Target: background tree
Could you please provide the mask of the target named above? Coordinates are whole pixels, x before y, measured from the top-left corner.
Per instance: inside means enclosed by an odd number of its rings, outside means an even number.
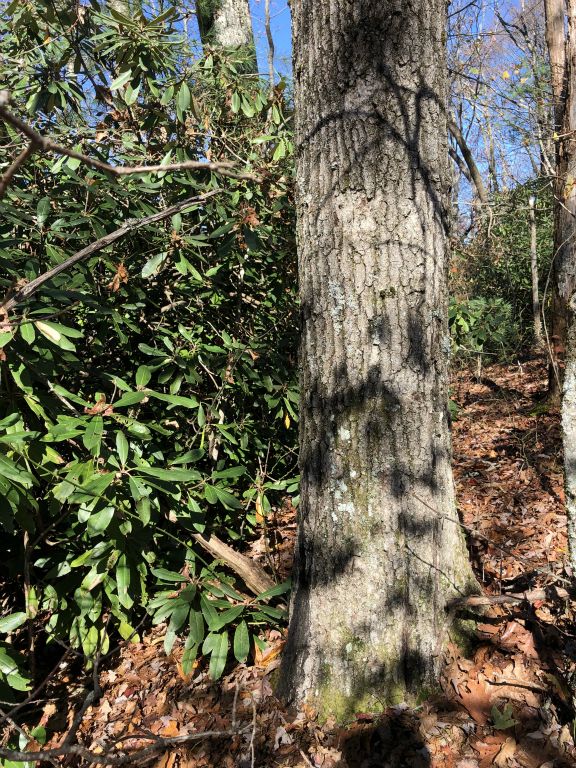
[[[569,549],[572,569],[576,573],[576,251],[576,183],[576,116],[574,112],[576,101],[576,72],[573,65],[576,60],[576,4],[570,0],[565,4],[556,0],[545,0],[546,20],[546,37],[550,55],[552,84],[555,110],[556,142],[555,216],[554,237],[552,326],[553,360],[550,384],[551,396],[557,396],[562,386],[562,424]]]
[[[245,53],[247,58],[246,67],[257,72],[256,50],[249,4],[249,0],[197,0],[196,11],[200,34],[203,45],[226,49],[242,49]]]
[[[334,13],[327,3],[296,2],[293,6],[297,155],[297,201],[302,343],[300,467],[302,488],[290,626],[279,691],[291,700],[313,702],[324,716],[332,712],[339,718],[410,697],[435,681],[449,629],[447,601],[475,588],[455,509],[447,412],[446,237],[447,148],[446,137],[445,3],[439,1],[414,3],[409,12],[392,3],[355,0]]]

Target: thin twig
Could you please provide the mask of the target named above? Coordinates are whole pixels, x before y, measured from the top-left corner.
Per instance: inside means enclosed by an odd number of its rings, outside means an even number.
[[[99,679],[99,665],[101,657],[101,633],[100,635],[97,650],[92,660],[93,668],[92,672],[93,688],[85,698],[83,703],[76,714],[70,727],[62,743],[62,747],[72,744],[75,738],[87,709],[99,700],[102,694],[102,690]]]
[[[270,0],[265,0],[265,28],[268,44],[268,58],[269,80],[269,85],[270,91],[272,94],[274,87],[274,42],[271,30],[270,7]]]
[[[465,532],[482,540],[492,546],[500,552],[528,565],[534,566],[531,559],[524,557],[497,543],[489,537],[477,530],[463,523],[459,518],[455,518],[443,514],[438,510],[423,499],[418,494],[413,493],[414,498],[434,513],[440,519],[446,520],[462,528]],[[539,573],[544,574],[558,582],[561,582],[569,586],[573,583],[571,580],[561,576],[550,569],[537,569]]]
[[[567,590],[556,587],[552,589],[548,588],[530,590],[523,593],[514,593],[495,595],[475,595],[467,597],[455,599],[448,604],[448,608],[465,607],[480,607],[493,605],[523,603],[523,602],[532,603],[543,600],[549,600],[553,598],[564,600],[571,598],[571,593]]]
[[[198,204],[222,192],[222,189],[216,189],[198,196],[189,198],[159,212],[140,219],[129,219],[119,228],[92,243],[64,261],[31,281],[6,298],[0,305],[0,312],[6,314],[15,306],[32,295],[44,284],[74,265],[106,247],[130,232],[164,219],[179,212],[192,205]]]
[[[173,737],[154,737],[154,743],[149,747],[126,754],[118,755],[105,750],[101,753],[96,753],[78,744],[65,745],[45,750],[27,752],[0,748],[0,757],[17,762],[41,761],[63,756],[72,755],[78,756],[90,763],[108,766],[121,766],[128,765],[174,746],[179,746],[209,738],[229,738],[246,733],[253,728],[252,724],[241,729],[222,731],[209,731]]]
[[[0,715],[2,715],[3,719],[8,722],[12,729],[16,730],[23,738],[25,738],[27,743],[31,741],[34,738],[28,733],[6,713],[0,708]],[[49,758],[49,762],[56,768],[59,768],[55,758]]]
[[[25,699],[14,706],[10,711],[9,716],[13,718],[17,712],[26,706],[26,705],[35,701],[37,697],[52,678],[57,674],[70,652],[67,648],[63,656],[44,679]],[[0,726],[8,719],[8,715],[1,713],[0,720]]]
[[[313,764],[311,762],[303,750],[300,747],[299,752],[306,765],[310,768],[314,768]]]
[[[23,149],[5,172],[0,179],[0,200],[4,195],[6,190],[12,178],[20,167],[21,167],[34,152],[36,147],[33,141],[28,146]]]

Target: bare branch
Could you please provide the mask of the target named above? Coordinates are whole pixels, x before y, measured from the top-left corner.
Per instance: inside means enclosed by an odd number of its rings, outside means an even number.
[[[59,747],[43,750],[27,752],[0,748],[0,758],[7,759],[15,762],[44,761],[63,756],[74,755],[79,757],[92,764],[108,766],[121,766],[133,764],[136,760],[140,761],[150,756],[176,746],[181,746],[208,738],[229,738],[252,731],[253,727],[252,722],[249,726],[223,731],[209,731],[173,737],[154,737],[142,736],[138,738],[154,738],[154,742],[151,746],[124,754],[120,754],[105,750],[101,753],[96,753],[85,747],[77,744],[64,744]],[[134,733],[129,738],[134,739]]]
[[[34,152],[36,148],[34,143],[32,142],[22,150],[0,179],[0,200],[4,195],[6,190],[12,178],[18,170]]]
[[[538,601],[548,601],[554,599],[566,600],[572,596],[567,590],[557,587],[536,589],[522,593],[514,593],[498,595],[475,595],[463,598],[456,599],[448,604],[449,608],[481,607],[493,605],[506,604],[514,604],[526,602],[531,603]]]
[[[223,189],[216,189],[201,195],[190,198],[149,216],[139,219],[129,219],[119,228],[92,243],[61,263],[21,287],[10,295],[6,296],[0,306],[0,313],[6,314],[15,306],[32,295],[44,284],[62,272],[67,270],[74,265],[106,247],[130,232],[164,219],[185,209],[192,205],[198,204],[218,194],[222,193]]]
[[[9,95],[4,90],[0,95],[0,118],[25,135],[30,141],[30,146],[25,150],[21,154],[0,180],[0,198],[2,197],[10,179],[19,166],[23,163],[32,152],[38,150],[52,152],[78,160],[90,167],[111,175],[115,177],[151,173],[156,173],[180,170],[212,171],[221,175],[239,179],[257,181],[258,177],[252,174],[236,170],[234,164],[230,162],[185,161],[178,163],[135,166],[114,166],[59,144],[48,137],[43,136],[25,122],[8,110],[6,105],[9,100]]]
[[[457,143],[474,183],[480,202],[484,205],[488,203],[488,194],[484,185],[482,178],[471,151],[459,127],[453,118],[448,117],[448,128]]]

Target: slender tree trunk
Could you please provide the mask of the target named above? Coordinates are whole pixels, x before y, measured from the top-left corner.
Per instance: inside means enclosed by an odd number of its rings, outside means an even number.
[[[446,198],[449,175],[446,138],[445,0],[415,0],[410,6],[397,0],[334,2],[293,1],[297,163],[298,246],[302,320],[300,457],[302,485],[290,626],[278,692],[288,700],[313,703],[324,717],[332,713],[339,719],[401,701],[435,683],[449,629],[446,601],[475,589],[454,502],[447,404],[447,370],[450,345],[446,320],[447,223]]]
[[[550,55],[557,131],[559,138],[557,142],[555,198],[554,284],[552,325],[554,346],[553,369],[550,388],[553,394],[557,393],[559,383],[563,383],[561,404],[569,552],[571,569],[576,575],[576,180],[576,0],[566,0],[566,19],[562,0],[545,0],[546,20],[547,25],[546,34]]]
[[[568,260],[567,250],[570,244],[571,214],[564,207],[568,162],[572,140],[563,133],[570,119],[568,104],[570,86],[567,68],[569,64],[566,47],[564,0],[544,0],[546,28],[546,40],[549,52],[554,110],[554,122],[555,134],[559,137],[556,142],[556,178],[554,186],[555,201],[554,252],[552,272],[551,330],[550,339],[549,396],[551,400],[558,401],[562,390],[565,350],[567,333],[566,310],[560,286],[561,274],[563,270],[562,264]]]
[[[565,97],[559,159],[557,194],[559,198],[556,215],[557,228],[555,246],[555,265],[557,309],[561,324],[559,333],[564,331],[564,374],[562,404],[562,422],[569,551],[572,572],[576,575],[576,91],[576,0],[567,0],[567,21],[568,35],[566,43]]]
[[[486,152],[488,164],[488,170],[489,186],[490,192],[494,194],[499,192],[498,174],[495,149],[494,138],[490,119],[487,113],[487,110],[483,109],[482,114],[483,119],[482,124],[482,128],[484,136],[484,143],[486,148]]]
[[[533,314],[533,318],[534,340],[536,349],[542,350],[543,346],[543,341],[541,311],[539,293],[539,276],[537,254],[537,233],[535,211],[536,198],[530,195],[529,202],[529,211],[530,233],[531,245],[530,249],[531,259],[532,306]]]
[[[249,0],[197,0],[196,8],[200,34],[203,45],[227,49],[245,49],[247,56],[246,70],[257,72],[256,50],[250,12]]]

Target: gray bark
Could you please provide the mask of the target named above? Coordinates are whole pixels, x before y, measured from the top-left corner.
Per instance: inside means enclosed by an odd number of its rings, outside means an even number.
[[[532,195],[529,199],[529,212],[530,232],[531,248],[530,246],[531,266],[532,302],[534,337],[535,345],[538,349],[542,349],[543,343],[541,312],[539,293],[539,275],[537,253],[537,233],[535,211],[536,198]]]
[[[560,335],[560,360],[564,346],[564,371],[562,405],[562,423],[569,552],[569,559],[573,574],[576,574],[576,181],[576,81],[576,0],[567,0],[566,7],[567,40],[565,45],[564,86],[564,100],[561,106],[562,127],[557,156],[556,216],[554,277],[555,281],[555,307],[556,335]]]
[[[573,574],[576,574],[576,181],[576,80],[576,0],[567,0],[565,5],[559,0],[545,0],[546,22],[546,37],[549,49],[555,109],[556,130],[558,134],[556,154],[555,211],[552,318],[553,361],[550,390],[553,397],[562,386],[562,400],[561,407],[569,552],[569,559]]]
[[[197,15],[201,39],[204,46],[213,46],[217,48],[232,49],[243,49],[247,51],[249,69],[257,70],[255,45],[249,5],[249,0],[197,0]]]
[[[564,0],[544,0],[546,30],[545,35],[549,53],[554,109],[554,125],[557,138],[556,143],[554,253],[552,269],[551,336],[549,388],[549,395],[552,400],[559,401],[562,389],[565,357],[565,348],[568,332],[567,298],[569,299],[569,284],[562,286],[566,281],[566,272],[570,265],[573,233],[573,213],[570,208],[570,197],[574,197],[574,185],[565,183],[569,177],[569,166],[573,152],[571,134],[564,134],[565,130],[571,131],[572,89],[570,74],[571,61],[568,54],[565,30],[566,20]],[[571,0],[567,0],[567,10],[571,5]]]
[[[476,590],[455,508],[447,406],[447,370],[450,345],[446,316],[447,226],[446,196],[449,176],[446,128],[445,0],[324,2],[296,0],[293,5],[297,162],[297,229],[302,320],[300,461],[302,484],[290,625],[278,689],[285,699],[315,705],[323,717],[333,713],[338,719],[406,699],[435,682],[450,627],[446,602]]]

